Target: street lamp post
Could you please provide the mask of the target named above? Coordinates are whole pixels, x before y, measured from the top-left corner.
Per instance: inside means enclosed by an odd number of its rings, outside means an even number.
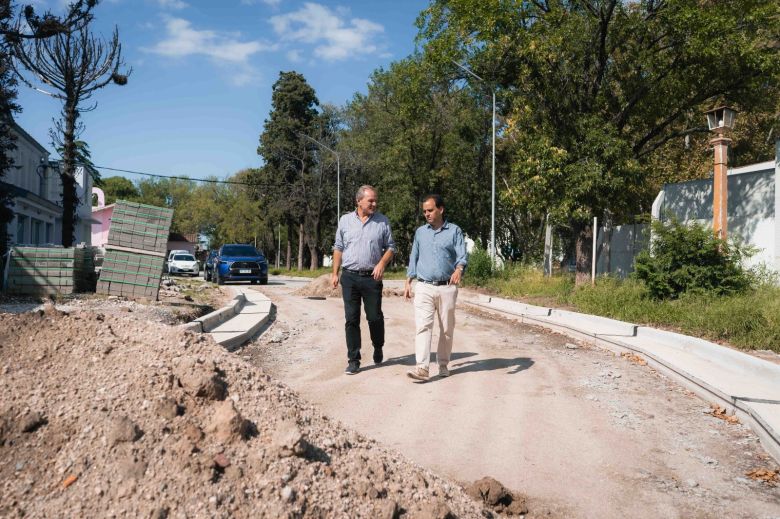
[[[337,226],[340,216],[341,216],[340,211],[340,160],[339,153],[317,140],[303,133],[299,133],[300,136],[305,138],[311,141],[334,154],[337,160]]]
[[[732,140],[724,135],[733,129],[736,113],[731,107],[722,106],[705,112],[707,118],[709,130],[714,132],[718,135],[709,141],[714,147],[713,192],[713,232],[724,241],[727,237],[727,230],[728,224],[727,217],[728,181],[727,177],[728,161],[728,149]]]
[[[495,225],[495,150],[496,128],[496,96],[495,87],[491,87],[492,97],[492,117],[491,121],[492,131],[492,165],[491,188],[491,238],[490,255],[494,267],[496,260],[496,248]],[[453,63],[469,75],[486,84],[488,83],[482,78],[465,66],[453,60]]]

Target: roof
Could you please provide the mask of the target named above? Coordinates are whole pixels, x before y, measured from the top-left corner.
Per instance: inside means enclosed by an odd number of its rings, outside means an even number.
[[[14,121],[12,125],[13,130],[16,132],[26,140],[28,141],[41,152],[48,155],[49,151],[45,148],[36,140],[20,126]]]
[[[185,234],[172,232],[169,234],[168,241],[171,242],[180,242],[197,243],[197,234],[195,233],[189,234]]]

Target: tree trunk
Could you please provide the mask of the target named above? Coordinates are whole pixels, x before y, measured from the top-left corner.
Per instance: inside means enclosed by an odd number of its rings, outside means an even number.
[[[62,112],[64,121],[63,144],[63,170],[60,174],[63,190],[62,247],[72,247],[74,240],[76,215],[78,204],[75,176],[75,164],[76,156],[75,147],[77,111],[75,105],[67,101]]]
[[[592,244],[593,231],[592,224],[579,223],[575,223],[572,227],[576,234],[575,251],[575,260],[576,264],[575,275],[575,284],[580,285],[590,282],[591,272]]]
[[[297,269],[302,272],[303,268],[304,246],[304,226],[302,222],[299,225],[299,233],[298,256],[298,260]]]
[[[290,225],[288,225],[287,240],[287,246],[286,259],[285,257],[286,263],[286,268],[288,271],[291,270],[291,261],[292,253],[290,235],[291,237],[291,232]]]
[[[609,211],[605,211],[604,220],[604,233],[602,250],[601,255],[603,255],[604,261],[604,272],[611,275],[611,240],[613,231],[612,216]]]

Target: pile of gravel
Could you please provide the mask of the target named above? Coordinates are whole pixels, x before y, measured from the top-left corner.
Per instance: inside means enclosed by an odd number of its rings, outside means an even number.
[[[0,472],[0,517],[330,517],[491,517],[484,504],[474,501],[457,485],[441,478],[322,415],[283,384],[216,345],[210,338],[124,315],[79,311],[64,313],[52,308],[22,315],[0,314]]]

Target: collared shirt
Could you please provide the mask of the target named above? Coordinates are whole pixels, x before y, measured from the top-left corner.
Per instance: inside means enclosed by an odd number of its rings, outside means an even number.
[[[354,270],[372,270],[381,259],[386,250],[397,251],[392,235],[388,218],[379,212],[374,213],[363,223],[355,210],[340,217],[334,245],[334,249],[342,252],[342,267]]]
[[[465,243],[462,231],[456,224],[445,221],[439,229],[435,230],[427,223],[416,230],[406,277],[422,279],[428,281],[444,281],[449,279],[458,265],[467,266],[467,257]]]

